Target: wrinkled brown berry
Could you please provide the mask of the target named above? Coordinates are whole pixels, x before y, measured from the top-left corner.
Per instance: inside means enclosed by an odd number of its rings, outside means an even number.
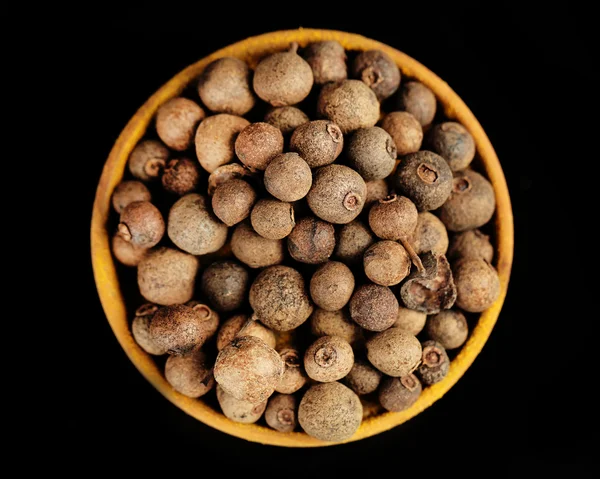
[[[434,384],[444,379],[449,371],[450,361],[446,352],[442,345],[435,341],[425,341],[422,345],[422,359],[421,364],[417,370],[417,373],[423,384],[428,385]]]
[[[293,133],[290,140],[290,150],[298,153],[308,164],[311,168],[315,168],[333,163],[342,151],[344,142],[342,133],[340,129],[335,123],[325,120],[316,120],[300,125]]]
[[[379,400],[382,406],[388,411],[397,412],[403,411],[413,405],[419,397],[422,391],[422,385],[418,378],[413,373],[401,378],[395,377],[388,377],[383,380],[379,392]]]
[[[237,156],[242,163],[248,167],[259,170],[265,170],[272,159],[283,152],[284,142],[283,136],[280,130],[268,123],[259,122],[250,124],[240,132],[235,142],[235,151]]]
[[[115,257],[118,261],[126,266],[134,267],[138,265],[148,252],[148,248],[137,247],[129,241],[124,240],[120,234],[116,233],[112,239],[112,251]]]
[[[332,254],[335,247],[335,232],[334,228],[331,224],[313,217],[304,217],[298,221],[292,231],[287,238],[287,244],[288,250],[293,259],[300,262],[312,264],[317,264],[325,262]]]
[[[234,255],[238,260],[252,268],[260,268],[281,263],[284,258],[284,244],[282,240],[276,240],[264,238],[255,232],[251,226],[246,223],[240,223],[235,229],[231,238],[231,248]]]
[[[382,376],[381,372],[376,369],[366,361],[358,358],[354,363],[353,367],[344,379],[345,384],[353,390],[356,394],[361,395],[369,394],[375,391],[379,386]]]
[[[456,305],[460,308],[468,312],[482,312],[491,306],[500,295],[500,283],[498,274],[493,266],[485,260],[479,259],[465,259],[453,265],[454,280],[457,292]]]
[[[205,269],[202,275],[201,284],[201,290],[211,304],[217,311],[224,312],[234,311],[239,308],[244,304],[249,284],[248,272],[243,266],[236,262],[232,261],[219,261],[212,264]]]
[[[393,241],[386,240],[375,243],[367,249],[364,255],[363,263],[366,276],[374,283],[384,286],[390,286],[398,284],[410,273],[411,265],[410,257],[402,245]]]
[[[261,236],[265,238],[278,240],[287,237],[291,232],[295,225],[294,210],[292,204],[273,199],[261,199],[254,206],[251,213],[251,223],[254,230]]]
[[[228,226],[232,226],[240,222],[249,216],[253,206],[257,199],[257,194],[250,184],[243,180],[239,179],[233,179],[218,186],[214,192],[212,199],[212,206],[214,214],[224,223]]]
[[[266,168],[264,176],[264,184],[267,191],[276,198],[282,201],[291,202],[299,200],[305,197],[308,193],[312,184],[312,173],[307,163],[296,153],[285,153],[274,158]]]
[[[455,349],[463,345],[468,336],[468,325],[465,316],[460,311],[452,310],[448,310],[429,317],[426,328],[427,334],[430,339],[438,342],[447,350]]]
[[[416,253],[419,254],[430,251],[436,254],[446,254],[449,242],[447,230],[439,218],[428,212],[421,212],[418,216],[418,220],[416,228],[413,234],[413,239],[412,243]]]
[[[405,331],[398,328],[391,328],[375,335],[366,342],[368,360],[378,369],[385,374],[394,377],[401,377],[409,374],[416,369],[421,359],[421,345],[415,336]]]
[[[203,321],[202,314],[197,310],[185,305],[175,305],[159,308],[151,320],[149,330],[151,340],[160,348],[165,350],[170,354],[182,355],[191,352],[193,348],[200,347],[207,340],[207,336],[201,325]]]
[[[302,388],[306,383],[308,379],[304,370],[298,350],[289,348],[286,348],[279,351],[280,356],[284,363],[284,372],[278,385],[274,391],[285,394],[291,394]]]
[[[396,146],[398,156],[402,156],[419,151],[423,140],[423,131],[421,125],[417,119],[409,113],[401,111],[392,112],[385,116],[382,121],[381,126],[384,130],[390,134]]]
[[[136,247],[141,248],[149,248],[156,245],[163,237],[165,230],[165,224],[162,216],[159,210],[151,203],[147,201],[136,201],[126,206],[120,216],[120,222],[118,226],[118,232],[122,239],[129,242]]]
[[[146,182],[158,178],[162,172],[169,156],[169,150],[162,142],[153,140],[143,140],[133,150],[130,155],[128,162],[128,166],[130,171],[135,178]]]
[[[146,352],[153,355],[163,355],[167,353],[167,349],[163,347],[159,347],[152,339],[150,335],[150,324],[154,315],[159,308],[157,305],[150,303],[146,303],[138,308],[135,313],[135,317],[132,322],[131,329],[132,334],[137,344]]]
[[[373,235],[368,227],[359,221],[353,221],[344,225],[339,232],[336,249],[334,255],[339,260],[349,265],[354,265],[362,262],[364,252],[374,241]]]
[[[257,321],[248,321],[248,317],[241,313],[230,318],[222,324],[218,332],[216,344],[218,351],[220,351],[234,340],[236,336],[254,336],[264,341],[270,348],[275,348],[276,342],[275,334],[270,330]]]
[[[156,131],[161,140],[169,147],[178,151],[183,151],[189,148],[192,143],[198,125],[205,116],[205,112],[198,104],[191,100],[179,97],[170,100],[160,106],[157,111],[156,118]]]
[[[295,429],[297,422],[296,417],[297,401],[293,395],[285,394],[275,394],[269,399],[267,408],[265,412],[265,420],[270,427],[280,432],[290,432]]]
[[[474,158],[476,150],[474,138],[471,135],[460,123],[454,122],[446,122],[434,126],[428,133],[426,140],[428,148],[440,155],[446,160],[452,171],[459,171],[468,167]]]
[[[346,54],[342,45],[335,41],[323,41],[313,43],[307,46],[303,52],[303,56],[312,69],[314,78],[314,83],[318,85],[322,85],[329,82],[339,82],[347,78]]]
[[[330,311],[336,311],[344,307],[349,301],[353,291],[355,283],[354,276],[349,268],[342,263],[334,261],[329,261],[317,269],[310,280],[310,290],[311,298],[318,307]]]
[[[247,120],[239,116],[227,114],[219,114],[207,117],[199,126],[196,132],[195,143],[196,155],[201,166],[210,173],[214,172],[216,168],[231,162],[234,158],[235,151],[234,147],[237,136],[242,130],[250,124]]]
[[[242,401],[237,399],[233,396],[225,391],[221,386],[217,384],[216,391],[219,404],[224,415],[231,420],[236,422],[248,424],[254,423],[259,420],[266,408],[267,404],[267,399],[257,404],[253,404],[247,401]]]
[[[463,259],[484,259],[489,263],[493,260],[494,249],[489,239],[489,236],[484,234],[479,230],[475,229],[453,235],[448,250],[448,259],[452,261]]]
[[[425,326],[427,318],[426,313],[406,308],[401,306],[398,311],[397,319],[393,326],[404,330],[416,336],[422,331]]]
[[[393,139],[386,131],[381,128],[375,126],[368,128],[362,128],[355,131],[350,138],[346,150],[349,165],[357,171],[366,181],[382,179],[390,175],[395,166],[397,154],[396,147]]]
[[[200,168],[197,161],[193,161],[188,158],[175,159],[170,160],[166,167],[162,176],[162,183],[165,190],[176,195],[181,196],[191,193],[197,188],[200,180]]]
[[[340,337],[352,345],[355,345],[363,340],[363,333],[361,329],[350,317],[347,309],[341,309],[337,311],[327,311],[323,309],[316,308],[311,316],[310,321],[311,331],[314,336],[336,336]]]
[[[205,353],[197,349],[184,356],[171,356],[167,359],[165,367],[165,377],[169,383],[175,390],[184,395],[193,398],[197,398],[203,396],[214,387],[215,383],[212,371],[212,367]]]
[[[374,203],[384,199],[389,196],[389,188],[387,182],[383,179],[366,182],[367,190],[367,198],[365,202],[365,208],[367,208]]]
[[[112,195],[112,203],[115,210],[120,215],[127,206],[131,203],[139,201],[151,201],[151,194],[147,187],[141,181],[124,181],[117,185]]]
[[[434,93],[427,87],[423,84],[417,81],[403,82],[398,100],[398,105],[399,109],[407,112],[413,115],[423,127],[427,126],[432,123],[436,113],[437,105],[436,99]]]
[[[368,50],[360,53],[355,59],[352,66],[352,76],[361,80],[374,91],[380,102],[394,94],[397,90],[400,84],[401,75],[398,67],[390,57],[385,52],[378,50]]]
[[[292,106],[285,106],[281,107],[272,108],[265,114],[264,121],[272,125],[280,130],[284,136],[291,134],[299,126],[310,121],[309,117],[301,110]]]
[[[399,305],[395,296],[389,288],[374,284],[365,284],[356,289],[350,301],[349,308],[351,318],[360,326],[370,331],[382,331],[392,326],[396,320]]]

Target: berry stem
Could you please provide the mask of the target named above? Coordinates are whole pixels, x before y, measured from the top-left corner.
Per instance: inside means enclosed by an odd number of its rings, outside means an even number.
[[[402,237],[400,241],[408,253],[411,259],[412,263],[416,266],[419,273],[423,273],[425,270],[421,260],[414,250],[412,246],[406,237]]]

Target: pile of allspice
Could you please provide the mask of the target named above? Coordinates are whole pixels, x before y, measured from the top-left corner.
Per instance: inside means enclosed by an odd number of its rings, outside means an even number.
[[[180,97],[169,100],[158,109],[153,127],[132,151],[127,165],[132,178],[118,184],[111,199],[119,220],[113,224],[112,248],[115,258],[125,266],[136,267],[139,291],[131,328],[135,341],[163,367],[166,380],[181,394],[207,401],[233,421],[252,424],[263,417],[268,426],[280,432],[301,431],[324,441],[344,441],[352,436],[366,417],[386,411],[401,411],[413,405],[425,387],[443,380],[450,368],[450,358],[465,342],[478,314],[488,308],[500,294],[499,278],[492,264],[494,249],[484,228],[495,212],[495,195],[490,181],[470,167],[476,153],[474,138],[461,124],[445,119],[433,92],[423,83],[402,78],[398,67],[384,51],[347,52],[336,41],[324,41],[271,54],[260,60],[253,71],[237,57],[215,59]]]

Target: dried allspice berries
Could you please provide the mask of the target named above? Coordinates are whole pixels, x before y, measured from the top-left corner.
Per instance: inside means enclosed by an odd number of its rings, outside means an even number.
[[[290,432],[295,429],[297,422],[296,418],[297,402],[295,396],[288,394],[275,394],[269,399],[265,414],[266,423],[272,428],[280,432]]]
[[[287,244],[288,250],[293,259],[299,262],[311,264],[318,264],[327,261],[332,254],[335,247],[335,229],[331,224],[313,217],[304,217],[298,221],[287,238]]]
[[[231,57],[225,57],[213,61],[206,67],[200,77],[198,85],[198,93],[204,105],[213,112],[226,113],[242,116],[249,112],[255,104],[255,98],[250,83],[251,72],[248,66],[244,61]]]
[[[481,227],[491,219],[496,207],[494,190],[490,182],[480,174],[469,169],[463,172],[457,173],[453,180],[452,192],[447,200],[440,209],[440,218],[449,231],[460,232]]]
[[[113,254],[118,261],[126,266],[133,267],[137,266],[145,256],[149,250],[143,247],[138,247],[134,245],[129,241],[124,240],[118,232],[113,235],[111,246]]]
[[[427,318],[426,313],[406,308],[401,306],[398,311],[397,319],[393,326],[404,330],[416,336],[422,331],[425,326]]]
[[[139,201],[151,201],[151,194],[147,187],[141,181],[124,181],[117,185],[112,195],[112,204],[115,210],[119,214],[121,214],[125,208],[131,203]]]
[[[282,240],[268,239],[261,236],[253,230],[251,226],[244,222],[236,226],[231,238],[231,246],[232,252],[237,259],[251,268],[260,268],[275,265],[281,263],[284,258],[284,244]]]
[[[245,179],[251,182],[255,179],[256,173],[245,167],[237,163],[231,163],[217,167],[209,176],[208,181],[208,187],[207,191],[210,196],[212,196],[217,187],[226,182],[232,179]]]
[[[162,305],[169,305],[188,302],[192,298],[195,284],[195,279],[199,266],[199,261],[195,256],[170,248],[163,247],[149,252],[138,265],[137,278],[140,292],[147,301]]]
[[[146,352],[153,355],[163,355],[167,353],[167,349],[156,344],[150,336],[150,324],[154,315],[159,308],[158,306],[152,303],[146,303],[138,308],[135,313],[135,316],[132,322],[131,329],[132,334],[137,344]]]
[[[306,161],[297,154],[298,153],[285,153],[277,156],[270,162],[265,171],[264,178],[264,185],[267,191],[276,198],[282,201],[291,202],[299,200],[305,197],[308,193],[312,184],[312,173],[310,168]]]
[[[203,169],[211,173],[218,167],[229,163],[234,159],[235,153],[235,141],[239,133],[251,123],[242,117],[228,114],[217,114],[206,118],[197,128],[195,139],[195,147],[198,160]]]
[[[324,441],[340,441],[350,438],[359,427],[362,420],[363,410],[359,397],[349,388],[338,382],[331,382],[313,385],[304,395],[300,403],[298,411],[298,421],[303,430],[311,436]]]
[[[299,154],[308,164],[311,168],[315,168],[331,164],[340,154],[344,145],[343,135],[339,127],[333,122],[326,120],[316,120],[301,125],[294,130],[290,140],[290,150]]]
[[[198,311],[189,306],[181,305],[164,306],[158,309],[151,320],[149,330],[152,341],[160,348],[164,349],[170,354],[182,355],[191,352],[194,348],[199,347],[206,341],[207,337],[204,330],[201,326],[202,318]]]
[[[204,270],[201,280],[201,290],[210,303],[217,311],[224,312],[228,312],[233,311],[239,308],[244,304],[249,284],[249,278],[248,271],[241,265],[234,261],[219,261],[213,263]]]
[[[424,342],[422,345],[422,362],[417,370],[417,374],[425,385],[431,385],[440,381],[445,378],[449,371],[450,361],[444,348],[440,343],[430,340]]]
[[[310,291],[311,297],[317,307],[331,311],[337,311],[344,307],[349,301],[354,289],[355,283],[354,275],[348,266],[340,262],[330,261],[324,264],[315,271],[310,281]]]
[[[283,152],[284,145],[284,141],[282,133],[279,129],[268,123],[262,122],[257,122],[249,125],[240,132],[235,142],[235,152],[240,161],[249,168],[260,170],[265,170],[272,159]]]
[[[439,218],[428,212],[420,212],[418,218],[417,226],[413,234],[413,246],[417,255],[429,251],[437,255],[447,253],[449,242],[447,230]]]
[[[363,259],[363,263],[366,276],[374,283],[385,286],[391,286],[400,283],[403,279],[409,275],[411,267],[411,261],[410,257],[403,246],[393,241],[386,240],[375,243],[366,250]]]
[[[393,139],[386,131],[381,128],[375,126],[368,128],[362,128],[355,131],[350,138],[346,150],[349,165],[357,171],[362,176],[365,181],[378,180],[385,178],[390,175],[395,166],[397,155],[396,146]]]
[[[412,200],[420,211],[427,211],[439,208],[448,198],[452,190],[453,180],[452,173],[446,161],[437,154],[427,151],[421,151],[404,156],[395,173],[394,180],[396,187]]]
[[[228,228],[213,213],[208,206],[208,200],[202,195],[193,193],[182,197],[171,207],[168,220],[168,235],[175,245],[187,252],[196,255],[202,255],[218,251],[226,242]]]
[[[162,142],[154,140],[144,140],[137,145],[131,153],[128,162],[128,166],[130,171],[135,178],[146,182],[158,178],[162,172],[169,156],[169,150]]]
[[[239,314],[230,318],[222,324],[217,335],[216,345],[219,352],[234,340],[236,336],[254,336],[264,341],[270,348],[275,348],[276,342],[276,338],[274,332],[257,321],[251,320],[249,321],[247,316],[243,314]]]
[[[249,301],[258,319],[267,326],[277,331],[287,331],[295,328],[306,321],[314,309],[306,290],[304,279],[300,273],[291,267],[277,265],[267,268],[258,275],[250,288]]]
[[[488,262],[482,259],[467,259],[459,261],[453,265],[454,280],[457,292],[456,305],[460,308],[468,312],[482,312],[488,308],[493,304],[500,294],[500,283],[498,274],[493,266]]]
[[[183,151],[188,149],[192,143],[198,125],[205,116],[205,112],[198,104],[191,100],[180,97],[169,100],[158,108],[156,115],[156,130],[159,137],[168,147],[178,151]]]
[[[460,123],[454,122],[446,122],[434,126],[428,133],[426,140],[427,146],[446,160],[452,171],[459,171],[468,167],[474,158],[476,149],[474,140],[470,133]]]
[[[276,392],[284,394],[291,394],[302,388],[306,383],[308,379],[304,370],[298,349],[286,348],[279,351],[280,356],[284,363],[284,372],[275,390]]]
[[[300,109],[292,106],[284,106],[272,108],[265,114],[264,121],[272,125],[280,130],[284,136],[291,134],[293,131],[301,125],[310,121],[309,117]]]
[[[417,81],[410,81],[402,84],[398,100],[398,108],[411,114],[418,120],[422,127],[430,125],[434,119],[436,113],[437,105],[436,99],[434,93],[425,85]]]
[[[341,165],[332,164],[318,169],[314,176],[312,186],[307,196],[308,205],[315,215],[325,221],[336,224],[348,223],[356,218],[362,211],[367,194],[365,182],[357,172],[348,167]]]
[[[402,156],[419,151],[421,147],[423,139],[423,131],[420,123],[414,116],[407,112],[400,111],[390,113],[383,118],[381,125],[384,130],[389,133],[393,139],[397,149],[398,156]]]
[[[200,181],[200,169],[198,163],[187,158],[174,159],[169,161],[165,169],[161,179],[163,187],[165,190],[176,195],[181,196],[191,193],[197,188]]]
[[[204,395],[214,387],[215,383],[210,362],[203,351],[196,349],[188,354],[181,356],[171,356],[167,359],[165,367],[165,377],[169,383],[175,390],[184,395],[193,398],[198,398]]]
[[[389,187],[385,179],[381,179],[379,180],[374,180],[366,182],[367,190],[367,198],[365,202],[365,207],[371,206],[374,203],[384,199],[389,196]]]
[[[267,406],[267,399],[256,404],[250,402],[237,399],[233,396],[225,391],[221,386],[217,384],[216,391],[218,401],[222,411],[226,417],[235,422],[249,424],[257,422],[263,414]]]
[[[366,342],[367,354],[368,359],[372,365],[385,374],[394,377],[402,377],[408,375],[416,369],[421,359],[422,350],[421,345],[415,336],[399,328],[391,328],[375,335]]]
[[[319,117],[328,119],[336,124],[341,130],[345,134],[358,129],[375,126],[379,119],[380,105],[374,92],[360,80],[345,80],[338,83],[329,83],[322,88],[318,100],[317,108]]]
[[[389,288],[384,286],[373,284],[365,284],[356,289],[350,301],[349,308],[351,318],[361,327],[370,331],[382,331],[391,327],[396,320],[399,304],[395,296]]]
[[[274,391],[283,373],[284,365],[278,353],[259,338],[252,336],[244,336],[236,338],[218,353],[214,368],[214,377],[218,384],[227,392],[237,399],[255,404],[259,403],[267,399]]]
[[[393,412],[399,412],[408,408],[414,404],[422,392],[422,385],[418,378],[413,373],[402,377],[389,377],[384,379],[379,390],[379,403],[387,410]]]
[[[399,69],[392,59],[385,52],[378,50],[368,50],[357,55],[352,66],[352,76],[361,80],[374,91],[379,101],[382,101],[395,93],[399,87],[401,77]]]
[[[307,46],[303,52],[303,56],[312,69],[314,78],[314,83],[318,85],[322,85],[329,82],[339,82],[347,78],[346,54],[342,45],[335,41],[323,41],[313,43]]]
[[[261,236],[268,239],[278,240],[287,237],[291,232],[295,225],[294,208],[290,203],[280,201],[276,199],[260,199],[254,206],[251,213],[251,223],[254,230]]]
[[[254,90],[261,99],[277,107],[297,104],[307,97],[313,87],[313,73],[310,65],[301,57],[297,53],[298,45],[294,42],[288,51],[271,54],[259,62],[255,70],[253,81]]]
[[[361,262],[365,251],[374,241],[371,231],[366,225],[356,220],[344,225],[338,233],[337,244],[334,255],[335,258],[349,265],[355,265]]]
[[[426,331],[429,338],[440,343],[446,350],[456,349],[464,344],[468,336],[468,325],[464,314],[456,310],[448,310],[429,317],[427,321]]]
[[[304,356],[304,367],[307,374],[311,379],[321,382],[329,382],[336,381],[346,376],[352,368],[354,361],[354,354],[352,348],[348,342],[341,338],[336,336],[322,336],[312,343],[307,349]]]
[[[489,239],[489,236],[484,234],[479,229],[474,229],[453,235],[448,248],[448,259],[452,261],[462,259],[483,259],[489,263],[493,260],[494,249]]]
[[[200,301],[192,300],[185,303],[185,305],[190,307],[196,311],[200,321],[200,326],[203,335],[207,340],[213,337],[217,332],[220,322],[220,318],[217,312],[213,310],[205,304]]]
[[[232,226],[240,222],[249,216],[253,206],[257,199],[257,194],[253,187],[247,182],[241,179],[233,179],[220,185],[216,188],[212,197],[212,206],[214,214],[224,223],[228,226]]]
[[[164,220],[159,210],[151,203],[147,201],[136,201],[126,206],[120,216],[120,222],[118,226],[118,232],[122,239],[129,242],[136,247],[141,248],[149,248],[156,245],[163,237],[165,230],[165,225]]]
[[[366,361],[362,359],[357,359],[354,363],[352,368],[344,379],[345,384],[353,390],[356,394],[361,395],[370,394],[378,389],[382,376],[381,372],[376,369]]]
[[[336,336],[340,337],[352,345],[358,344],[363,338],[363,333],[361,327],[352,320],[346,308],[335,311],[328,311],[320,308],[316,308],[310,318],[311,333],[316,336]]]

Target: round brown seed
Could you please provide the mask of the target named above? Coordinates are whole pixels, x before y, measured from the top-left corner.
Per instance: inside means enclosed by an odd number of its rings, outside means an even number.
[[[284,258],[284,244],[282,240],[278,240],[268,239],[261,236],[254,231],[251,226],[245,223],[240,223],[235,228],[231,238],[231,246],[232,252],[238,260],[252,268],[260,268],[281,263]]]
[[[366,342],[367,352],[367,356],[371,364],[385,374],[395,377],[402,377],[408,375],[417,368],[421,359],[421,345],[415,336],[398,328],[391,328],[375,335]]]
[[[112,196],[112,203],[115,210],[120,215],[127,206],[131,203],[138,201],[151,201],[151,194],[147,187],[141,181],[124,181],[117,185]]]
[[[476,149],[474,140],[470,133],[460,123],[454,122],[444,122],[433,127],[430,131],[427,136],[426,142],[429,148],[444,158],[447,162],[452,171],[459,171],[468,167],[474,158]]]
[[[414,404],[422,392],[422,385],[418,378],[413,373],[401,378],[393,377],[386,378],[382,381],[379,393],[379,400],[382,406],[388,411],[397,412],[403,411]]]
[[[146,303],[136,310],[135,316],[132,322],[131,331],[135,341],[143,350],[152,355],[163,355],[167,353],[166,348],[160,347],[153,341],[150,335],[150,324],[154,315],[159,308],[157,305],[150,303]]]
[[[291,232],[295,225],[294,210],[292,204],[273,199],[260,199],[254,206],[251,213],[251,223],[254,230],[261,236],[268,239],[282,239],[288,236]]]
[[[343,135],[340,129],[335,123],[325,120],[316,120],[301,125],[294,130],[290,140],[290,150],[298,153],[308,164],[311,168],[315,168],[333,163],[340,154],[343,148]]]
[[[353,221],[344,225],[339,232],[337,241],[337,245],[334,256],[341,261],[349,265],[355,265],[362,261],[364,251],[375,241],[370,229],[360,221]]]
[[[118,261],[126,266],[133,267],[138,265],[148,252],[148,248],[137,247],[129,241],[124,240],[120,234],[116,233],[112,239],[112,250],[113,254]]]
[[[485,259],[488,263],[492,261],[494,253],[494,249],[490,241],[489,236],[476,229],[456,234],[451,239],[447,255],[449,260],[470,259]]]
[[[199,126],[196,132],[195,143],[196,153],[199,163],[204,169],[210,173],[214,172],[219,166],[229,163],[234,159],[235,151],[234,147],[236,138],[241,131],[250,124],[247,120],[241,117],[228,114],[219,114],[205,118]]]
[[[393,326],[404,330],[416,336],[422,331],[425,326],[427,318],[426,313],[406,308],[401,306],[398,311],[397,319]]]
[[[355,345],[363,340],[363,333],[361,328],[356,323],[352,321],[346,308],[335,311],[327,311],[323,309],[316,308],[310,318],[311,333],[316,336],[336,336],[340,337],[352,345]]]
[[[352,66],[352,76],[361,80],[375,92],[380,102],[394,94],[397,90],[400,84],[401,75],[398,67],[390,57],[384,51],[377,50],[364,51],[357,55]]]
[[[122,239],[129,242],[136,247],[141,248],[149,248],[155,246],[163,237],[165,230],[165,224],[162,216],[159,210],[151,203],[147,201],[136,201],[126,206],[123,210],[120,216],[120,222],[118,226],[118,232]]]
[[[395,166],[397,154],[396,146],[391,136],[384,129],[377,127],[357,129],[349,139],[346,151],[350,166],[356,170],[366,181],[382,179],[390,175]]]
[[[135,178],[146,182],[158,178],[162,172],[169,156],[169,150],[162,142],[153,140],[143,140],[133,150],[130,155],[128,162],[128,166],[130,171]]]
[[[370,331],[382,331],[392,326],[397,318],[397,313],[399,305],[395,296],[389,288],[374,284],[365,284],[356,289],[350,301],[349,309],[351,318],[361,327]]]
[[[249,283],[249,277],[248,272],[243,266],[236,262],[232,261],[219,261],[212,264],[206,268],[202,275],[201,282],[201,290],[213,307],[218,311],[223,312],[227,312],[235,310],[239,308],[244,304]]]
[[[181,196],[191,193],[197,188],[200,180],[200,168],[198,163],[187,158],[176,159],[170,160],[166,167],[162,176],[162,184],[165,190],[176,195]]]
[[[224,223],[228,226],[232,226],[240,222],[249,216],[253,206],[257,199],[257,194],[250,184],[243,180],[239,179],[232,179],[220,185],[216,188],[212,197],[212,207],[215,215]]]
[[[291,134],[299,126],[310,121],[309,117],[301,110],[295,107],[289,106],[282,106],[284,107],[271,108],[265,115],[264,121],[272,125],[280,130],[284,136]]]
[[[420,123],[414,116],[407,112],[399,111],[397,112],[392,112],[385,116],[381,124],[382,128],[392,137],[396,146],[398,156],[403,156],[407,154],[417,152],[421,147],[423,139],[423,131]]]
[[[370,394],[378,389],[382,376],[381,372],[376,369],[365,360],[360,359],[355,361],[353,367],[344,379],[345,384],[353,390],[356,394],[361,395]]]
[[[324,41],[313,43],[307,46],[304,51],[303,56],[312,69],[314,78],[314,83],[318,85],[322,85],[329,82],[339,82],[347,78],[346,55],[345,51],[342,45],[335,41]]]
[[[336,311],[341,309],[347,304],[351,297],[355,284],[354,276],[349,268],[342,263],[334,261],[329,261],[317,269],[310,281],[310,291],[311,297],[314,302],[319,308],[330,311]]]
[[[308,347],[304,356],[304,367],[307,374],[311,379],[321,382],[329,382],[336,381],[346,376],[352,368],[354,361],[354,354],[351,345],[341,338],[336,336],[321,336]]]
[[[165,378],[175,390],[184,395],[193,398],[197,398],[203,396],[213,388],[215,384],[211,366],[205,353],[198,349],[184,356],[171,356],[167,359],[165,367]]]
[[[257,422],[260,418],[265,410],[267,405],[267,401],[266,399],[258,404],[253,404],[247,401],[242,401],[237,399],[233,396],[225,391],[221,386],[217,384],[216,391],[219,404],[224,415],[233,421],[241,423],[249,424]]]
[[[280,432],[290,432],[294,430],[297,424],[296,415],[297,403],[295,398],[293,395],[285,394],[275,394],[269,399],[267,408],[265,412],[265,420],[270,427]]]
[[[449,370],[450,362],[447,353],[440,343],[433,341],[425,341],[422,345],[422,359],[421,364],[418,369],[417,373],[424,385],[431,385],[441,381],[441,380],[445,378]]]
[[[277,156],[270,162],[265,171],[264,178],[264,184],[267,191],[276,198],[282,201],[291,202],[299,200],[305,197],[308,193],[312,184],[312,173],[307,163],[296,153],[286,153]]]
[[[185,305],[173,305],[163,307],[158,309],[151,320],[149,330],[151,340],[160,348],[167,351],[170,354],[182,355],[190,352],[197,347],[201,347],[208,337],[201,325],[202,321],[202,316],[197,310]]]
[[[248,322],[248,317],[243,314],[238,314],[230,318],[221,325],[217,337],[216,345],[218,351],[229,345],[242,330],[241,336],[254,336],[264,341],[270,348],[275,348],[276,340],[274,332],[255,320]]]
[[[407,112],[413,115],[423,127],[427,126],[432,123],[435,116],[437,105],[436,99],[434,93],[427,87],[423,84],[417,81],[411,81],[403,84],[398,99],[398,105],[399,109]]]
[[[430,317],[427,322],[426,330],[429,338],[440,343],[446,350],[455,349],[463,345],[468,336],[468,326],[465,316],[460,311],[452,310],[446,310]]]
[[[370,280],[377,284],[385,286],[391,286],[400,283],[410,273],[411,265],[410,257],[403,246],[393,241],[378,241],[366,250],[363,260],[365,273]]]
[[[460,308],[468,312],[482,312],[491,306],[500,295],[500,283],[498,274],[492,265],[486,261],[481,259],[466,259],[455,264],[453,268],[453,276],[457,292],[456,305]]]
[[[204,110],[197,104],[191,100],[185,98],[179,97],[167,101],[158,108],[156,116],[156,131],[161,140],[169,147],[178,151],[183,151],[189,148],[192,143],[198,125],[205,116]]]
[[[284,372],[278,385],[275,390],[280,393],[287,394],[291,394],[299,390],[305,385],[308,379],[301,363],[300,356],[298,350],[289,348],[285,348],[279,352],[281,358],[284,362]]]
[[[317,219],[313,217],[304,217],[298,221],[287,238],[287,244],[288,250],[293,259],[302,263],[317,264],[325,262],[332,254],[335,247],[335,231],[333,225]]]
[[[284,142],[283,136],[280,130],[268,123],[259,122],[250,124],[240,132],[235,142],[235,151],[237,156],[243,164],[250,168],[261,170],[265,170],[272,159],[283,152]]]
[[[428,212],[421,212],[418,216],[417,226],[413,234],[413,239],[412,243],[416,253],[419,254],[430,251],[437,255],[446,253],[449,243],[447,230],[439,218]]]

